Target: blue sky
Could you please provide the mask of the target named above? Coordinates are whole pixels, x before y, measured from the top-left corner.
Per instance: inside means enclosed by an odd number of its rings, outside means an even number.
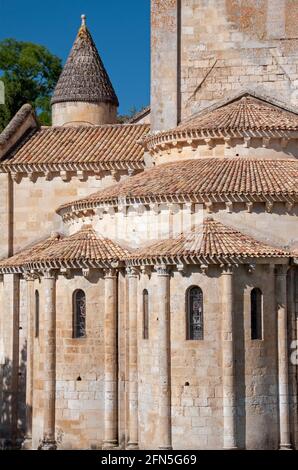
[[[150,90],[150,0],[115,0],[111,1],[101,0],[52,0],[48,1],[36,0],[0,0],[0,40],[10,37],[18,40],[35,42],[48,47],[51,52],[61,57],[64,62],[69,52],[81,22],[80,17],[83,12],[87,17],[87,23],[112,81],[120,102],[119,112],[123,114],[128,112],[134,107],[139,108],[149,104]]]

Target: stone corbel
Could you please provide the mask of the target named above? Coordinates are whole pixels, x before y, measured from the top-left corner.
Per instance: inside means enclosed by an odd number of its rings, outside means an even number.
[[[286,149],[289,143],[289,139],[284,137],[284,138],[281,139],[281,147],[284,149]]]
[[[84,278],[88,279],[90,276],[90,269],[89,267],[87,268],[82,268],[82,274]]]
[[[251,141],[251,137],[245,137],[244,139],[244,143],[243,147],[245,148],[249,148],[250,146]]]
[[[112,178],[113,182],[117,182],[119,179],[119,172],[116,170],[114,169],[110,171]]]
[[[11,172],[11,176],[12,180],[16,183],[19,183],[21,179],[21,176],[19,172]]]
[[[248,213],[252,213],[253,206],[253,202],[247,202],[246,205],[246,210]]]
[[[70,177],[70,175],[68,171],[62,170],[60,172],[60,176],[62,180],[62,181],[67,182],[69,181]]]
[[[232,213],[233,211],[233,202],[228,201],[227,203],[226,201],[226,210],[228,213]]]
[[[208,149],[208,150],[212,150],[214,146],[214,140],[210,138],[205,138],[204,140],[206,145]]]
[[[47,181],[51,181],[53,178],[53,172],[49,170],[45,171],[45,180]]]
[[[224,138],[225,146],[226,149],[230,149],[232,144],[231,138],[230,137],[226,137]]]
[[[262,147],[265,148],[269,147],[270,142],[270,138],[268,137],[263,137],[262,142]]]
[[[208,214],[212,213],[213,209],[213,203],[211,202],[206,202],[205,205],[206,209]]]
[[[139,276],[139,272],[137,267],[131,266],[130,266],[126,268],[126,273],[128,277],[137,277]]]
[[[97,208],[96,210],[96,214],[101,221],[103,218],[104,213],[104,209],[102,208]]]
[[[60,274],[64,276],[66,279],[70,279],[71,277],[71,270],[68,268],[61,268],[60,270]]]
[[[151,211],[153,211],[155,215],[158,215],[160,213],[160,209],[158,203],[150,203],[149,206]]]
[[[292,212],[294,207],[294,203],[292,202],[287,202],[285,205],[287,212],[290,213]]]
[[[273,202],[269,201],[268,201],[266,203],[266,212],[271,213],[272,213],[274,203],[273,205]]]
[[[147,276],[149,279],[151,276],[151,266],[146,266],[144,265],[140,267],[141,271],[141,272],[143,276]]]
[[[35,182],[37,178],[37,174],[34,172],[29,172],[28,174],[28,178],[30,182]]]
[[[78,170],[77,173],[77,177],[79,181],[85,181],[86,179],[86,171],[82,170]]]
[[[255,273],[254,272],[256,268],[256,264],[255,263],[251,263],[247,266],[247,270],[249,274]]]
[[[177,265],[177,270],[183,277],[185,274],[185,265],[182,263],[178,264]]]
[[[131,168],[129,168],[128,171],[128,176],[130,177],[134,176],[135,172],[135,169]]]
[[[200,267],[200,269],[203,275],[207,275],[208,267],[208,265],[206,264],[201,264]]]

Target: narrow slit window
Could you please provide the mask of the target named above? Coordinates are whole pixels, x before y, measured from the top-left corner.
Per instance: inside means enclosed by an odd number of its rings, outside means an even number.
[[[35,337],[38,338],[39,336],[39,325],[40,307],[39,292],[37,289],[35,292]]]
[[[186,300],[187,330],[187,340],[203,340],[204,336],[203,308],[203,292],[201,288],[197,286],[193,286],[187,290]]]
[[[263,339],[263,298],[262,291],[258,288],[254,288],[251,292],[251,340],[259,340]]]
[[[81,338],[86,336],[86,298],[85,294],[83,290],[75,290],[73,297],[73,338]]]
[[[149,339],[149,295],[147,290],[145,289],[143,292],[143,339]]]

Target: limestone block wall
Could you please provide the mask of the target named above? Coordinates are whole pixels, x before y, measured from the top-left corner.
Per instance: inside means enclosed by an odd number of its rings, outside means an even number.
[[[153,49],[152,62],[151,117],[152,129],[160,130],[175,126],[175,122],[180,121],[211,104],[241,89],[254,89],[277,98],[285,103],[298,106],[298,63],[296,26],[298,19],[298,8],[296,0],[152,0],[152,43]]]
[[[171,310],[170,314],[171,322],[171,390],[172,440],[174,449],[219,449],[223,447],[223,404],[221,326],[222,316],[222,280],[219,268],[211,268],[205,276],[194,268],[189,268],[183,277],[180,273],[173,271],[170,282]],[[236,384],[237,440],[239,447],[266,449],[274,449],[278,447],[278,403],[276,333],[276,321],[274,287],[274,270],[267,265],[258,265],[254,274],[249,274],[246,267],[240,267],[235,271],[234,282],[235,293],[234,308],[234,323],[236,370]],[[151,277],[143,276],[139,285],[138,361],[139,379],[139,439],[141,448],[158,448],[158,436],[156,430],[158,411],[158,316],[159,306],[156,301],[157,276],[154,272]],[[186,340],[185,294],[188,287],[195,285],[202,287],[204,298],[204,341],[192,341]],[[264,340],[251,340],[250,293],[253,287],[259,287],[263,293],[263,304]],[[142,294],[144,287],[149,291],[149,339],[142,339]]]
[[[59,448],[64,449],[78,448],[82,449],[101,448],[103,436],[104,408],[103,391],[104,369],[103,330],[104,312],[104,280],[99,272],[93,274],[88,280],[78,273],[71,279],[67,279],[60,275],[57,281],[56,302],[56,437]],[[40,292],[40,325],[39,338],[35,338],[34,363],[34,396],[33,447],[37,447],[42,436],[43,424],[43,356],[44,352],[43,335],[43,290],[42,283],[38,285]],[[73,294],[76,289],[83,289],[86,295],[86,338],[73,339],[72,334],[72,304]]]
[[[112,124],[116,122],[117,111],[117,107],[109,103],[95,103],[73,102],[67,102],[63,103],[55,103],[52,107],[52,118],[53,126],[71,126],[94,125]]]
[[[273,266],[265,265],[257,265],[255,272],[250,275],[245,267],[240,267],[237,271],[236,279],[234,316],[235,320],[235,346],[236,368],[237,398],[237,428],[240,447],[250,449],[277,449],[279,440],[278,393],[277,375],[278,371],[277,358],[277,333],[275,291],[275,279]],[[256,287],[262,290],[263,296],[263,340],[251,340],[251,319],[250,314],[251,302],[250,298],[251,290]]]
[[[298,243],[297,232],[297,226],[298,208],[297,204],[289,210],[284,203],[276,203],[267,211],[265,203],[254,203],[249,213],[245,203],[235,203],[229,210],[224,203],[213,203],[211,210],[200,204],[157,204],[140,206],[136,205],[127,207],[124,212],[121,208],[106,207],[102,209],[98,209],[95,216],[75,219],[65,227],[69,233],[75,233],[85,224],[92,224],[98,233],[116,240],[124,247],[133,249],[153,242],[158,239],[165,239],[177,236],[182,232],[188,232],[192,227],[200,225],[205,217],[210,217],[247,234],[254,237],[258,240],[277,246],[296,247]]]
[[[22,178],[20,182],[13,182],[13,230],[11,233],[14,253],[35,241],[43,239],[53,231],[63,232],[64,230],[61,217],[56,213],[56,209],[62,204],[88,195],[96,191],[114,183],[112,176],[108,175],[100,179],[96,179],[94,175],[89,175],[85,181],[80,181],[75,175],[68,181],[63,181],[60,176],[54,177],[52,181],[47,181],[44,176],[38,177],[35,181],[31,181],[26,177]],[[5,257],[7,252],[4,238],[0,247],[0,258]],[[126,176],[124,171],[119,174],[120,180]],[[3,209],[3,215],[4,221],[7,225],[7,217]]]

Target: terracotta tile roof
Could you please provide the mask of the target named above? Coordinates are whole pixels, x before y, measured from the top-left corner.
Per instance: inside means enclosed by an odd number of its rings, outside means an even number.
[[[147,198],[180,197],[188,196],[200,200],[219,200],[230,195],[244,197],[255,196],[259,200],[263,200],[269,196],[276,199],[289,197],[298,198],[298,160],[263,160],[250,158],[246,159],[241,158],[206,158],[167,163],[145,171],[117,184],[97,192],[84,199],[63,205],[58,209],[67,208],[71,210],[72,205],[75,208],[88,207],[103,202],[116,202],[121,198],[131,199],[136,198],[143,200]]]
[[[9,159],[3,162],[4,165],[27,165],[31,164],[40,165],[56,165],[76,163],[89,164],[111,165],[115,164],[126,165],[142,164],[144,151],[143,147],[136,142],[149,131],[149,126],[145,124],[141,125],[123,124],[125,125],[111,125],[80,127],[54,127],[42,128],[29,137],[25,142],[10,155]]]
[[[0,261],[0,272],[7,268],[14,267],[20,267],[29,260],[37,256],[45,250],[50,247],[56,244],[60,239],[60,235],[55,233],[51,237],[29,246],[13,256],[9,258]]]
[[[118,99],[92,38],[86,26],[82,24],[69,56],[61,74],[53,95],[52,103],[77,101],[88,102],[109,102],[117,106],[119,105]]]
[[[156,262],[162,262],[166,256],[176,260],[180,257],[199,258],[209,261],[230,258],[234,259],[276,257],[291,257],[290,253],[278,248],[274,248],[236,230],[210,218],[206,218],[202,225],[187,233],[181,235],[174,239],[170,239],[159,241],[135,252],[130,256],[130,260],[138,261],[146,259]]]
[[[192,129],[225,130],[291,130],[298,131],[298,114],[291,112],[270,104],[262,100],[249,96],[245,96],[240,99],[209,112],[201,113],[178,126],[177,130]]]
[[[0,263],[0,272],[10,267],[18,267],[28,265],[33,267],[42,264],[58,267],[60,264],[75,265],[78,263],[85,265],[89,263],[100,263],[118,261],[128,257],[130,253],[121,247],[110,239],[97,235],[95,231],[89,226],[85,226],[79,232],[67,237],[53,237],[41,243],[22,251],[19,254]]]

